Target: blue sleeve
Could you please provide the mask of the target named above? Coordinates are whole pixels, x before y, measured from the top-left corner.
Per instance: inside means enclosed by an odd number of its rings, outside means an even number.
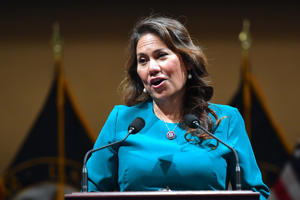
[[[109,147],[93,153],[87,163],[88,177],[88,192],[95,191],[111,191],[118,190],[118,157],[116,147]],[[116,132],[116,125],[118,114],[118,107],[115,107],[110,114],[99,135],[94,145],[95,149],[113,142],[115,142]]]
[[[268,199],[269,194],[269,190],[267,186],[263,182],[261,173],[256,161],[248,136],[246,132],[244,121],[241,115],[235,107],[230,117],[230,122],[228,136],[229,141],[232,146],[238,153],[240,161],[241,170],[241,174],[242,190],[251,190],[260,193],[260,200]],[[235,171],[234,167],[231,167],[231,180],[234,187],[235,181]]]

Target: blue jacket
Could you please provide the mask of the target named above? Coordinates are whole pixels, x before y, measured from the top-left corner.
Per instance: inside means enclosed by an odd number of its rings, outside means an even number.
[[[125,191],[153,191],[168,188],[172,190],[226,190],[230,179],[233,186],[235,183],[235,161],[232,152],[226,147],[220,143],[216,149],[211,148],[217,144],[216,139],[208,139],[201,142],[191,136],[188,136],[195,141],[187,142],[184,136],[187,131],[180,126],[175,128],[176,124],[164,122],[157,118],[153,111],[153,103],[149,101],[130,107],[122,105],[115,106],[108,118],[94,146],[96,148],[117,141],[122,140],[126,135],[128,131],[128,125],[137,117],[142,117],[146,123],[145,127],[137,134],[129,136],[126,141],[120,144],[94,153],[87,162],[89,180],[88,185],[88,191],[112,191],[116,190]],[[210,104],[210,108],[215,111],[219,118],[224,117],[219,126],[214,130],[214,134],[237,151],[240,159],[242,183],[242,190],[251,190],[260,192],[260,199],[266,199],[269,195],[269,188],[263,183],[261,173],[257,165],[252,148],[247,135],[243,119],[237,109],[229,106],[224,105]],[[171,130],[175,129],[176,138],[171,140],[166,137],[169,128]]]

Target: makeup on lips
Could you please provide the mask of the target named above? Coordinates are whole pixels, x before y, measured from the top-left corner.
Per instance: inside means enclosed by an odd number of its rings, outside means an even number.
[[[164,85],[166,79],[161,77],[155,77],[157,78],[152,78],[150,81],[151,87],[156,88],[154,89],[159,88]]]

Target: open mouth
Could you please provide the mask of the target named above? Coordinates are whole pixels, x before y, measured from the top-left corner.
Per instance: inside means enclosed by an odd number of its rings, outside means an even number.
[[[165,79],[159,78],[151,80],[151,82],[150,82],[152,86],[154,86],[155,87],[160,85]]]
[[[156,86],[157,86],[163,82],[165,80],[163,79],[157,79],[159,80],[155,80],[151,82],[151,85]]]

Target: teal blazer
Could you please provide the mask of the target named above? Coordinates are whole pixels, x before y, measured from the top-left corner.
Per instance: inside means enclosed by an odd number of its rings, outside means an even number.
[[[232,152],[225,146],[220,143],[216,149],[212,149],[217,143],[215,139],[209,139],[202,141],[188,134],[188,138],[193,140],[189,142],[183,137],[187,131],[181,126],[171,123],[166,124],[155,115],[153,111],[153,103],[149,101],[131,107],[120,105],[114,107],[100,133],[98,138],[95,143],[94,149],[116,141],[122,140],[126,135],[128,131],[128,125],[137,117],[142,117],[146,123],[145,127],[138,133],[134,135],[130,135],[123,143],[94,153],[89,159],[87,164],[89,181],[88,186],[88,191],[154,191],[168,188],[172,190],[227,190],[230,181],[233,186],[235,185],[235,161]],[[242,183],[242,190],[251,190],[260,192],[260,199],[266,199],[269,195],[269,188],[263,183],[261,173],[257,165],[253,151],[245,129],[244,121],[237,109],[229,106],[213,104],[209,103],[209,107],[214,110],[220,119],[224,117],[219,126],[214,129],[214,134],[229,145],[233,147],[238,153],[240,160]],[[168,129],[174,130],[176,136],[172,141],[166,137]],[[211,116],[212,119],[215,123],[215,119]]]

